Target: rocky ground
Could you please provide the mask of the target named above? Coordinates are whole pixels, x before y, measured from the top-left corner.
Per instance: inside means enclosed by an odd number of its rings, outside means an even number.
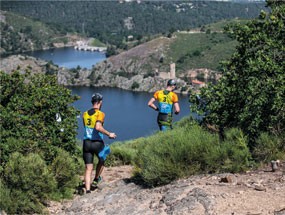
[[[104,181],[91,194],[77,195],[71,200],[60,202],[51,202],[48,208],[50,214],[94,214],[98,215],[119,214],[127,215],[144,214],[148,215],[155,214],[176,214],[182,215],[186,214],[201,215],[263,215],[267,214],[280,215],[285,215],[285,162],[273,173],[270,166],[265,167],[256,171],[252,171],[242,174],[218,174],[193,176],[188,178],[176,181],[168,185],[160,187],[148,189],[142,187],[134,183],[130,180],[132,173],[132,166],[125,166],[106,168],[103,174]]]

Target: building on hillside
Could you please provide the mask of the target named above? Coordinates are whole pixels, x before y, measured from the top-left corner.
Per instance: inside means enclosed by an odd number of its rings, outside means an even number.
[[[200,81],[196,79],[194,80],[192,80],[191,83],[194,89],[198,89],[203,87],[206,86],[205,82]]]
[[[134,24],[133,17],[128,17],[124,19],[124,25],[128,30],[132,30],[134,28]]]
[[[175,63],[171,63],[170,66],[170,72],[160,72],[158,73],[159,77],[163,78],[164,79],[175,79],[176,77],[176,67]]]

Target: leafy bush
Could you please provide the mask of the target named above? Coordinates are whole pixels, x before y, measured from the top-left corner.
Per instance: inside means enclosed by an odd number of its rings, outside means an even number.
[[[0,143],[1,153],[1,159],[0,176],[4,189],[5,196],[10,197],[5,200],[7,204],[0,209],[5,208],[5,211],[12,214],[19,213],[42,213],[45,201],[57,195],[57,199],[71,196],[72,190],[76,183],[76,176],[78,172],[77,162],[74,158],[78,157],[80,151],[76,143],[77,114],[79,112],[70,104],[78,98],[72,95],[70,90],[62,86],[58,85],[56,76],[37,74],[32,75],[28,72],[21,72],[15,71],[9,75],[0,71],[1,86],[0,105],[0,111],[1,121],[0,125],[1,135]],[[13,203],[10,208],[10,199]]]
[[[285,132],[285,92],[284,88],[285,84],[285,70],[284,57],[285,31],[283,31],[285,25],[284,18],[285,5],[276,1],[268,1],[269,6],[273,9],[268,13],[262,11],[258,19],[251,20],[245,24],[239,24],[228,27],[227,30],[231,37],[236,38],[239,43],[229,62],[224,63],[224,67],[222,77],[216,85],[211,85],[201,90],[201,97],[208,103],[203,107],[198,108],[204,112],[208,111],[206,118],[206,122],[217,126],[221,131],[225,128],[238,127],[248,136],[250,149],[253,149],[256,141],[260,134],[264,132],[280,135]],[[195,95],[193,95],[190,100],[195,102]],[[199,105],[197,102],[193,107]]]
[[[13,202],[12,198],[11,197],[10,191],[5,184],[4,184],[2,179],[0,179],[0,192],[1,196],[0,201],[0,208],[5,211],[8,211],[9,208],[12,208],[16,205]],[[15,211],[12,212],[15,213]]]
[[[78,149],[76,143],[76,135],[77,121],[76,116],[79,112],[70,104],[78,98],[72,95],[70,90],[57,84],[56,76],[43,75],[41,74],[32,75],[28,73],[22,74],[16,71],[10,75],[0,71],[1,87],[0,103],[1,121],[0,127],[1,131],[1,138],[0,142],[2,159],[8,157],[10,152],[16,149],[22,152],[43,152],[45,155],[47,150],[51,156],[45,156],[45,161],[50,162],[53,160],[55,153],[52,153],[54,147],[59,147],[69,152],[73,155],[78,153]],[[12,136],[15,140],[13,146],[6,143]],[[3,164],[8,160],[2,160]],[[25,144],[21,143],[24,139]],[[60,115],[60,120],[58,119]]]
[[[156,186],[166,184],[176,179],[199,173],[204,173],[223,172],[227,171],[234,172],[239,172],[248,169],[251,156],[247,147],[247,141],[240,130],[232,130],[227,132],[232,133],[225,141],[220,143],[218,136],[205,131],[198,126],[192,126],[187,128],[181,128],[162,133],[162,132],[148,138],[148,142],[149,143],[138,149],[136,164],[138,169],[137,176],[139,178],[148,186]]]
[[[253,150],[253,156],[256,160],[261,162],[264,163],[272,161],[270,160],[285,159],[285,142],[284,135],[280,137],[266,133],[262,133],[258,139],[257,138],[256,144]]]
[[[225,140],[221,143],[220,154],[223,160],[222,159],[222,164],[221,168],[223,172],[239,172],[244,171],[249,168],[248,167],[252,166],[252,157],[248,147],[248,142],[247,138],[240,129],[234,128],[230,129],[225,132]]]
[[[83,164],[82,162],[82,166],[78,165],[69,153],[61,149],[58,149],[58,152],[56,157],[53,161],[51,165],[51,169],[54,175],[55,175],[55,179],[57,183],[57,194],[60,195],[60,198],[71,198],[73,193],[74,193],[74,189],[79,182],[80,180],[78,175],[77,174],[79,170],[80,169],[78,168],[83,169]]]
[[[17,152],[16,152],[11,155],[7,164],[4,170],[4,178],[6,182],[6,195],[8,203],[10,200],[14,203],[10,207],[6,208],[7,212],[11,214],[42,212],[42,210],[46,201],[55,190],[56,186],[57,186],[56,181],[53,175],[50,171],[42,158],[37,154],[32,153],[25,156]]]

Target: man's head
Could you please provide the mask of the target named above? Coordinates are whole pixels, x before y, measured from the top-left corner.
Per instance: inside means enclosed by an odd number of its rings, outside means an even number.
[[[176,81],[173,79],[169,79],[171,80],[168,80],[167,84],[167,88],[171,88],[173,91],[176,87]]]
[[[95,93],[92,95],[91,102],[93,105],[97,103],[99,104],[103,99],[103,96],[99,93]]]

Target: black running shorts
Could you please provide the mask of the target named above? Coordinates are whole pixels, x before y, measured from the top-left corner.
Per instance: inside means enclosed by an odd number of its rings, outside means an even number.
[[[100,162],[104,162],[104,160],[100,159],[98,155],[100,151],[102,151],[104,147],[104,143],[100,141],[84,140],[83,141],[83,157],[85,164],[93,164],[94,158],[94,154],[98,157],[99,161]]]

